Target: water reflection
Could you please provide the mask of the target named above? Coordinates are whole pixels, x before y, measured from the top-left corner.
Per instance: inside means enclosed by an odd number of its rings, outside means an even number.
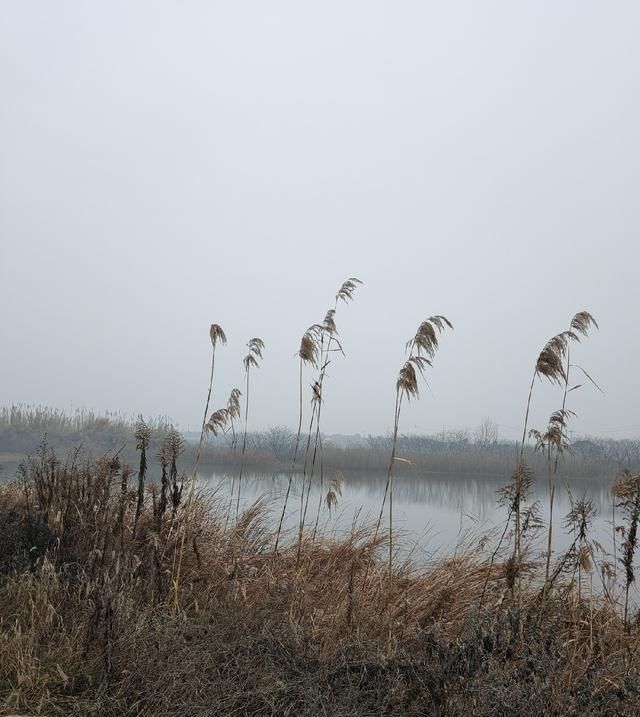
[[[425,476],[399,475],[394,482],[394,523],[410,542],[426,555],[453,550],[464,536],[485,534],[504,526],[506,512],[498,504],[498,490],[508,482],[508,478],[480,476],[476,477],[430,474]],[[314,522],[321,504],[319,525],[327,532],[341,534],[351,529],[355,517],[360,522],[377,520],[386,482],[386,474],[369,472],[351,472],[344,475],[337,509],[330,513],[322,501],[327,489],[328,477],[322,492],[318,482],[313,486],[309,503],[308,521]],[[585,496],[593,503],[596,513],[591,535],[607,548],[612,548],[612,533],[611,520],[612,502],[610,486],[598,481],[587,480],[559,481],[556,485],[553,546],[555,550],[563,550],[571,541],[564,526],[564,518],[571,508],[569,490],[576,500]],[[243,477],[242,502],[247,504],[262,496],[267,496],[273,516],[279,517],[287,487],[288,476],[284,474],[264,475],[253,473]],[[294,476],[285,525],[291,529],[297,524],[302,477]],[[202,471],[201,478],[203,483],[217,486],[223,495],[230,492],[231,476],[211,471]],[[548,484],[543,480],[534,484],[529,503],[539,501],[542,516],[546,521],[548,514]]]

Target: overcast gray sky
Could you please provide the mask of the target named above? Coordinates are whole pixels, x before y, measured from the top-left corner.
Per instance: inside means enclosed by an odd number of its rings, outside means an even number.
[[[575,351],[576,358],[603,385],[604,395],[587,388],[571,393],[575,429],[619,437],[640,435],[639,320],[640,212],[640,5],[636,2],[477,2],[280,1],[92,2],[5,0],[1,4],[0,233],[0,404],[23,402],[171,415],[184,428],[198,425],[208,383],[209,323],[221,323],[230,341],[219,353],[215,406],[241,381],[244,342],[256,335],[267,343],[263,367],[252,375],[251,426],[297,422],[297,365],[293,355],[304,328],[323,317],[343,279],[355,275],[365,282],[352,305],[339,307],[337,322],[347,357],[333,360],[325,386],[324,430],[381,433],[392,425],[395,379],[407,341],[421,319],[438,312],[452,320],[456,331],[443,337],[427,391],[403,416],[401,430],[425,432],[472,425],[491,415],[506,436],[518,435],[533,363],[546,339],[566,327],[574,312],[588,308],[602,328]],[[558,391],[544,388],[536,394],[532,424],[540,426],[561,401]]]

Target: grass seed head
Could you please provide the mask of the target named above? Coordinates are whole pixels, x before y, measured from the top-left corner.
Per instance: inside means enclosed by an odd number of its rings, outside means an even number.
[[[353,294],[358,285],[362,285],[362,281],[354,277],[351,277],[344,282],[338,291],[336,295],[336,303],[341,300],[346,303],[351,300],[353,300]]]
[[[217,324],[211,324],[210,329],[210,340],[214,349],[219,341],[221,345],[225,345],[227,342],[227,338],[222,328]]]

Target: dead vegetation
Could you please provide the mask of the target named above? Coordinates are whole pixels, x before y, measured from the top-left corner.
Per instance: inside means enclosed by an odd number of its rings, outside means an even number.
[[[318,529],[319,510],[333,510],[341,493],[342,475],[333,473],[325,496],[321,419],[326,371],[334,353],[344,354],[335,323],[337,303],[350,301],[360,282],[354,277],[343,283],[323,321],[304,332],[299,351],[299,425],[282,513],[262,500],[240,511],[241,483],[246,456],[250,367],[256,368],[265,344],[252,338],[245,361],[244,427],[237,482],[229,500],[197,487],[196,475],[207,437],[231,430],[234,456],[241,395],[235,388],[225,406],[211,412],[216,346],[227,342],[220,326],[211,325],[212,357],[208,392],[195,465],[189,476],[178,468],[185,455],[181,436],[170,427],[154,444],[153,427],[140,419],[135,428],[138,470],[131,468],[116,449],[95,460],[74,450],[61,460],[45,442],[21,467],[16,480],[0,487],[0,709],[4,712],[105,717],[199,715],[387,715],[484,716],[509,715],[636,715],[640,713],[640,621],[631,600],[640,517],[640,477],[624,471],[614,484],[614,555],[607,555],[590,535],[594,509],[588,498],[573,500],[565,524],[572,541],[563,555],[537,554],[533,539],[546,525],[528,495],[536,476],[524,459],[528,420],[536,378],[547,378],[562,389],[562,408],[553,413],[546,431],[533,431],[538,450],[545,456],[551,497],[560,457],[569,449],[566,426],[572,414],[566,407],[571,369],[570,358],[570,345],[597,324],[587,312],[576,314],[568,330],[550,340],[538,356],[529,390],[522,440],[512,480],[499,494],[506,517],[501,535],[479,537],[420,569],[399,559],[393,521],[393,474],[398,455],[401,402],[418,396],[418,379],[432,363],[440,334],[451,322],[439,314],[420,323],[397,379],[394,430],[387,455],[388,477],[379,520],[373,525],[354,524],[346,536],[323,534]],[[300,521],[289,534],[282,527],[299,457],[301,477]],[[312,385],[308,434],[304,435],[303,367],[319,371]],[[161,469],[160,485],[148,482],[148,459],[155,446]],[[315,520],[306,521],[313,480],[321,486]],[[388,531],[379,530],[387,503]]]
[[[160,497],[148,488],[138,512],[138,473],[111,456],[87,464],[72,456],[61,462],[44,444],[22,469],[19,478],[0,492],[0,698],[3,712],[79,715],[355,715],[636,714],[640,708],[638,650],[640,635],[635,617],[623,615],[625,589],[633,580],[632,568],[622,576],[621,593],[586,590],[601,567],[587,561],[559,560],[543,604],[544,566],[523,549],[520,593],[515,591],[513,557],[508,550],[491,562],[483,540],[419,571],[406,564],[394,565],[390,581],[386,559],[388,536],[375,536],[372,527],[356,526],[344,539],[318,535],[314,541],[283,535],[278,553],[274,552],[275,533],[262,502],[247,509],[236,522],[224,520],[229,504],[197,491],[188,510],[182,501],[174,512],[161,509]],[[624,475],[616,489],[625,526],[619,556],[625,569],[634,563],[640,478]],[[185,539],[176,605],[172,593],[176,558]],[[574,552],[580,557],[589,537],[586,522]]]

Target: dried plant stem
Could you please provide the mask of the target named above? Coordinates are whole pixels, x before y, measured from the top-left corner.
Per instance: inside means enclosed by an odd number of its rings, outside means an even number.
[[[545,581],[543,593],[543,602],[546,595],[550,572],[550,566],[552,551],[553,521],[556,478],[560,453],[563,451],[563,435],[569,413],[566,408],[568,394],[570,390],[569,386],[571,369],[571,341],[579,341],[579,336],[588,336],[589,329],[593,327],[598,328],[597,322],[589,312],[581,311],[574,315],[570,323],[568,331],[564,333],[565,338],[566,362],[564,374],[560,373],[560,379],[563,385],[563,392],[562,405],[559,414],[560,421],[559,426],[560,432],[555,434],[555,440],[548,440],[549,478],[549,516],[547,542],[547,551],[545,565]],[[555,455],[552,471],[550,463],[552,445],[555,445]]]
[[[315,522],[311,540],[314,542],[316,537],[319,523],[320,513],[324,498],[324,470],[322,444],[322,436],[320,433],[319,442],[320,449],[319,453],[320,469],[320,489],[317,509]]]
[[[243,442],[237,488],[236,513],[236,525],[238,524],[239,518],[241,491],[241,485],[244,467],[246,453],[247,431],[248,424],[249,404],[250,370],[252,366],[258,368],[259,364],[257,359],[262,359],[263,355],[264,343],[261,339],[256,337],[249,340],[247,344],[248,352],[243,361],[246,379],[245,413],[244,422]]]
[[[553,523],[555,491],[555,481],[557,473],[559,454],[559,446],[556,446],[555,457],[552,473],[549,469],[549,513],[547,543],[547,551],[545,563],[545,580],[543,592],[543,602],[546,597],[547,591],[547,585],[549,580],[552,549]],[[570,362],[570,346],[567,344],[567,356],[563,394],[562,407],[561,409],[563,417],[565,414],[567,397],[569,384]],[[551,444],[549,444],[549,461],[550,459]]]
[[[305,454],[301,499],[298,541],[297,563],[299,560],[311,489],[320,439],[320,425],[323,385],[328,358],[329,348],[331,341],[330,337],[326,351],[326,359],[324,344],[325,331],[322,332],[320,343],[320,372],[314,387],[313,406]],[[314,422],[315,426],[314,445],[310,465],[309,458]],[[309,465],[309,477],[306,481],[307,467]]]
[[[389,599],[391,595],[392,581],[393,553],[393,480],[394,476],[393,474],[394,462],[396,457],[397,439],[402,399],[402,395],[398,388],[396,391],[396,401],[394,427],[392,446],[387,478],[389,501],[389,544],[388,567],[388,577]]]
[[[524,452],[533,391],[535,380],[538,374],[537,367],[533,373],[528,395],[523,428],[523,434],[519,454],[516,475],[516,492],[514,498],[514,518],[515,524],[514,547],[514,557],[517,566],[520,566],[521,554],[521,499],[520,480],[519,478],[524,461]],[[518,585],[520,581],[518,574]]]
[[[144,493],[145,479],[148,465],[146,452],[150,442],[151,432],[141,415],[134,434],[137,440],[137,447],[140,451],[140,460],[138,477],[137,501],[133,529],[133,535],[135,538],[138,522],[143,508],[144,500]]]
[[[190,480],[189,490],[185,510],[185,520],[181,528],[181,537],[178,551],[174,551],[174,556],[172,568],[172,580],[174,608],[177,612],[179,606],[179,582],[184,551],[186,527],[190,514],[199,464],[206,431],[207,416],[212,394],[215,369],[215,358],[217,342],[226,343],[226,336],[220,327],[214,324],[210,329],[210,335],[212,346],[211,366],[209,383],[196,459]]]
[[[548,580],[549,580],[551,555],[552,553],[552,546],[553,524],[555,489],[554,474],[553,476],[550,467],[550,458],[551,448],[549,444],[548,449],[549,473],[549,522],[547,534],[547,546],[545,566],[545,580],[543,592],[543,601],[546,596]]]
[[[316,405],[314,401],[310,421],[305,450],[303,466],[302,483],[302,487],[300,499],[299,519],[298,538],[298,556],[299,558],[304,526],[303,516],[304,512],[306,482],[307,470],[310,454],[310,449],[313,426],[314,426],[316,413]]]
[[[316,430],[314,441],[314,446],[310,468],[306,496],[301,524],[303,533],[307,515],[309,502],[316,462],[319,454],[319,448],[321,452],[320,424],[321,410],[321,401],[318,401],[317,411]]]
[[[299,527],[297,555],[296,563],[298,566],[301,553],[302,544],[304,536],[304,529],[308,508],[309,501],[316,461],[318,453],[319,437],[319,432],[318,428],[320,419],[321,403],[319,400],[316,406],[317,413],[316,428],[313,453],[309,467],[309,477],[305,494],[305,484],[303,476],[303,489],[301,499],[301,515]],[[305,459],[305,466],[307,462]]]
[[[520,463],[522,463],[524,459],[524,451],[527,432],[528,422],[530,411],[533,390],[536,376],[537,376],[537,370],[534,370],[527,400],[525,416],[523,430],[522,440],[521,440],[519,456]]]
[[[420,324],[414,337],[406,345],[409,356],[400,370],[396,384],[396,397],[394,415],[394,426],[388,474],[380,512],[375,528],[373,542],[377,539],[387,499],[389,496],[389,547],[388,576],[389,596],[391,591],[392,581],[393,552],[393,470],[396,457],[397,441],[402,400],[405,395],[408,401],[419,396],[418,375],[424,376],[425,367],[432,365],[431,360],[435,355],[438,345],[438,334],[446,327],[453,328],[448,319],[440,314],[429,318]],[[372,558],[371,555],[365,569],[363,584],[364,591]]]
[[[394,431],[392,437],[391,452],[387,478],[381,506],[374,532],[374,543],[379,532],[387,501],[390,494],[390,490],[392,485],[393,469],[396,454],[397,444],[397,436],[399,424],[399,418],[403,395],[397,389],[394,414]],[[391,520],[391,512],[390,514],[390,522]]]
[[[285,516],[291,489],[300,442],[303,417],[303,358],[300,356],[299,363],[299,418],[293,457],[282,511],[277,529],[273,555],[277,554],[281,532]]]
[[[246,451],[247,432],[249,405],[250,368],[247,365],[246,372],[246,386],[244,428],[240,467],[237,485],[236,514],[236,524],[239,519],[239,513],[241,490],[241,483],[243,475]]]
[[[206,432],[205,427],[206,427],[207,419],[212,393],[215,367],[215,344],[212,349],[212,355],[209,386],[204,411],[200,437],[197,451],[195,464],[192,474],[192,485],[195,480],[200,460]],[[192,492],[192,488],[190,488],[190,493]]]
[[[330,335],[326,351],[326,359],[324,343],[325,333],[323,330],[320,343],[320,372],[314,388],[314,409],[316,417],[316,425],[313,451],[305,497],[305,480],[303,480],[303,488],[302,493],[300,526],[299,537],[299,547],[302,542],[308,507],[318,449],[320,433],[320,424],[322,401],[323,385],[328,358],[329,348],[331,344],[331,335]],[[310,440],[313,421],[313,414],[309,437]],[[307,448],[308,452],[310,444],[308,441]],[[305,467],[307,461],[305,456]]]
[[[310,445],[311,432],[313,424],[313,412],[305,456],[305,470],[303,476],[298,546],[298,561],[299,559],[310,495],[317,458],[320,454],[321,478],[322,479],[321,409],[323,398],[323,386],[327,367],[329,363],[329,354],[332,350],[332,345],[337,344],[336,351],[343,351],[340,343],[336,337],[337,332],[335,317],[339,300],[347,303],[353,299],[353,295],[356,289],[363,282],[353,276],[342,283],[335,297],[334,307],[327,312],[322,323],[309,329],[320,335],[319,356],[319,376],[313,388],[314,394],[314,406],[316,414],[316,428],[313,453],[305,497],[306,470]],[[325,337],[329,338],[325,346]],[[316,531],[314,527],[313,539]]]

